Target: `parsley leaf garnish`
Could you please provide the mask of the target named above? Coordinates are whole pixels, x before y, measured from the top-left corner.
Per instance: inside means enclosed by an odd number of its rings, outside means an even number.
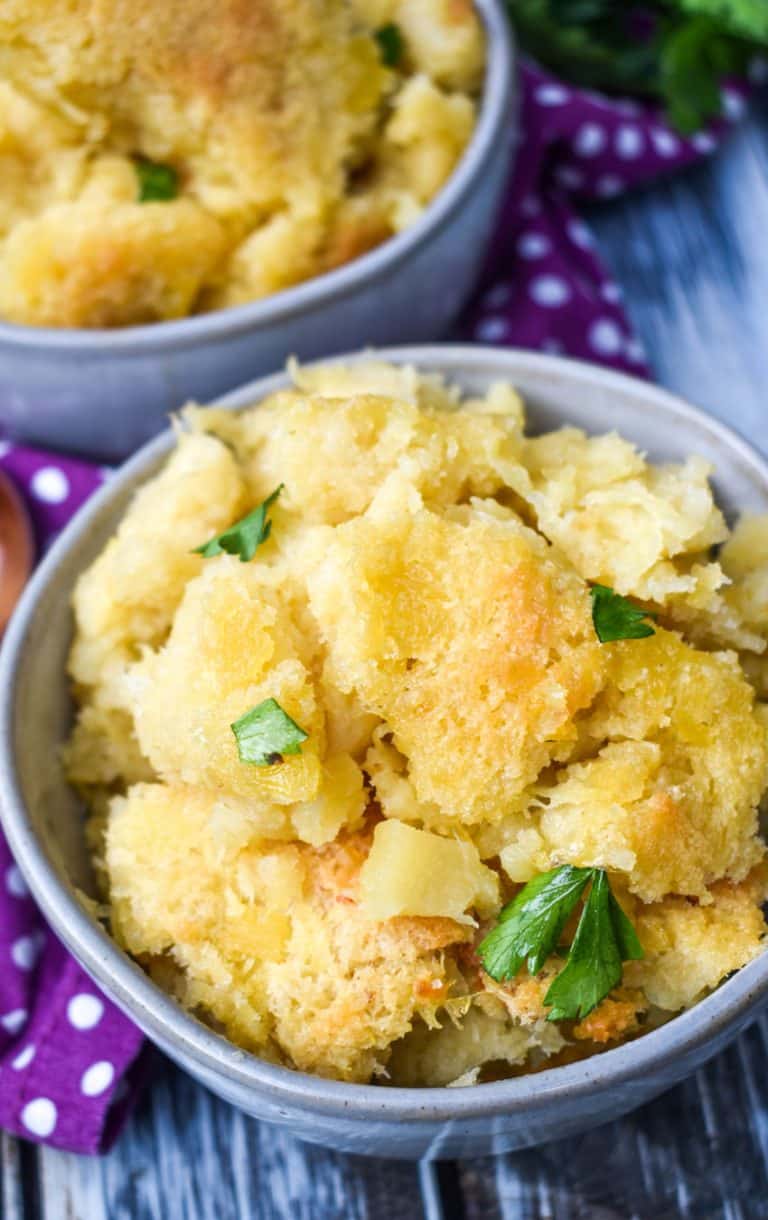
[[[662,101],[671,122],[683,133],[691,133],[722,112],[721,82],[724,76],[743,73],[754,55],[768,46],[768,6],[764,0],[645,0],[618,4],[615,0],[508,0],[508,6],[523,48],[549,68],[577,84],[620,94],[633,94]]]
[[[251,560],[259,546],[269,538],[271,531],[271,522],[266,515],[280,494],[284,485],[280,484],[256,509],[221,533],[193,551],[209,558],[225,553],[239,556],[241,562],[247,562]]]
[[[177,197],[179,188],[178,175],[175,169],[171,166],[154,162],[146,158],[135,158],[134,164],[138,182],[138,202],[142,203],[146,202],[169,201]]]
[[[404,40],[400,27],[393,23],[389,23],[374,31],[374,37],[378,45],[381,59],[385,66],[392,68],[397,67],[402,59],[404,51]]]
[[[498,925],[480,944],[478,953],[487,972],[499,982],[515,976],[526,958],[530,974],[537,974],[546,960],[556,949],[564,926],[592,876],[592,869],[563,866],[541,874],[530,881],[511,903],[500,912]]]
[[[526,959],[530,975],[538,973],[549,956],[559,952],[559,938],[567,921],[590,881],[591,888],[580,917],[574,940],[567,953],[566,965],[554,979],[545,996],[544,1003],[552,1006],[547,1019],[553,1021],[586,1017],[621,981],[623,961],[642,959],[643,951],[634,929],[613,895],[606,870],[565,865],[535,877],[500,914],[498,924],[480,944],[478,954],[487,973],[500,982],[514,978]]]
[[[231,725],[237,742],[238,754],[241,762],[262,767],[274,765],[283,761],[285,755],[299,755],[301,743],[309,736],[282,708],[274,698],[269,698],[251,709]]]
[[[687,12],[708,14],[722,23],[724,27],[746,38],[768,41],[768,8],[763,0],[678,0],[678,6]]]
[[[547,991],[544,1002],[552,1006],[547,1019],[553,1021],[584,1018],[622,981],[623,961],[643,959],[643,951],[633,927],[612,893],[606,872],[600,868],[595,873],[591,889],[583,910],[565,967],[556,977]]]
[[[591,588],[593,623],[599,640],[604,643],[620,640],[645,638],[655,634],[655,628],[646,620],[656,618],[653,613],[636,606],[626,598],[616,593],[609,587],[597,584]]]

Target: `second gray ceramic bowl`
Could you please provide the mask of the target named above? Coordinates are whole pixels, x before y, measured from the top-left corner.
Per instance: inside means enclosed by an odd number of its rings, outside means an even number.
[[[136,488],[160,467],[173,442],[166,433],[132,459],[70,524],[44,560],[14,615],[0,658],[0,799],[3,827],[32,892],[55,931],[96,981],[168,1055],[213,1091],[255,1117],[283,1125],[299,1137],[352,1152],[395,1157],[449,1157],[486,1155],[561,1137],[614,1118],[673,1085],[718,1051],[749,1022],[768,995],[768,955],[761,956],[694,1008],[641,1039],[579,1063],[505,1081],[460,1089],[410,1089],[352,1085],[324,1080],[260,1061],[210,1030],[170,999],[117,947],[76,894],[75,886],[90,888],[80,806],[63,779],[57,756],[70,724],[71,708],[64,669],[72,628],[69,599],[76,578],[104,546]],[[676,460],[697,452],[713,462],[718,500],[731,517],[741,510],[768,511],[768,466],[745,442],[714,420],[655,387],[596,367],[529,353],[468,347],[425,347],[381,351],[381,357],[443,373],[473,394],[483,394],[496,379],[510,380],[525,394],[533,430],[547,430],[567,422],[597,433],[616,428],[658,460]],[[217,404],[236,411],[286,384],[282,374],[249,385]]]
[[[413,226],[367,254],[332,272],[250,304],[172,322],[110,330],[63,330],[0,324],[0,431],[14,438],[105,459],[122,459],[166,426],[166,416],[191,397],[204,401],[282,365],[290,354],[305,360],[365,345],[434,340],[446,335],[476,283],[511,165],[515,120],[514,58],[503,0],[474,0],[486,28],[488,53],[479,119],[469,146],[450,180]]]

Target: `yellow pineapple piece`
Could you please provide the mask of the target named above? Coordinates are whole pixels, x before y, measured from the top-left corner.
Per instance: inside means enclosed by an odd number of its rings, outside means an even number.
[[[486,915],[494,913],[499,907],[499,885],[497,875],[481,863],[475,846],[468,842],[445,838],[394,820],[380,823],[375,830],[372,848],[361,873],[361,892],[363,909],[370,917],[380,919],[400,915],[447,916],[465,924],[474,922],[466,913],[471,906]]]

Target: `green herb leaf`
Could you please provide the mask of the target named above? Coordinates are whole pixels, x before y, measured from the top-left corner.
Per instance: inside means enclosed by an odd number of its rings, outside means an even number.
[[[388,23],[374,32],[374,37],[378,45],[381,59],[385,66],[395,68],[401,63],[405,47],[403,36],[399,26],[393,23]]]
[[[643,956],[643,950],[632,926],[612,893],[606,871],[594,869],[594,880],[582,913],[566,964],[551,984],[543,1002],[552,1006],[547,1018],[551,1021],[583,1019],[622,981],[623,960],[640,960]]]
[[[729,74],[743,72],[754,54],[768,48],[768,4],[763,0],[641,0],[619,4],[614,0],[507,0],[523,50],[575,84],[612,92],[661,100],[672,123],[687,134],[722,112],[721,80]]]
[[[137,158],[134,163],[138,182],[138,203],[174,200],[178,194],[179,185],[177,171],[171,166],[154,162],[145,158]]]
[[[530,881],[509,905],[500,912],[498,924],[479,945],[478,954],[487,973],[499,982],[515,977],[526,958],[530,974],[537,974],[546,960],[556,950],[563,928],[592,876],[592,869],[562,866],[541,874]]]
[[[309,736],[282,708],[275,699],[269,698],[251,709],[231,725],[237,742],[238,754],[241,762],[263,767],[283,762],[284,756],[300,754],[300,745]]]
[[[611,588],[598,584],[591,587],[593,623],[599,640],[603,643],[627,639],[640,639],[655,635],[655,628],[645,620],[656,618],[653,613],[636,606],[626,598],[614,592]]]
[[[679,25],[670,28],[660,47],[659,54],[660,85],[670,119],[681,132],[690,134],[701,128],[703,124],[720,114],[722,103],[720,83],[725,76],[742,71],[747,66],[742,45],[731,38],[723,36],[721,26],[708,16],[696,16]]]
[[[707,15],[716,20],[721,26],[746,39],[751,39],[763,43],[768,42],[768,6],[764,0],[678,0],[679,7],[686,12]]]
[[[284,485],[280,484],[256,509],[221,533],[201,546],[193,550],[207,558],[226,553],[239,556],[241,562],[248,562],[253,558],[259,546],[269,538],[271,531],[271,522],[267,517],[267,513],[280,494]]]
[[[487,973],[500,982],[513,978],[526,960],[530,975],[537,974],[551,955],[566,956],[566,964],[550,985],[544,1003],[552,1006],[548,1020],[574,1019],[588,1015],[621,980],[623,961],[642,959],[643,951],[632,925],[612,893],[607,874],[603,869],[562,866],[534,877],[500,914],[498,924],[479,945],[478,954]],[[565,949],[558,943],[564,926],[591,881],[591,888],[582,912],[572,945]]]

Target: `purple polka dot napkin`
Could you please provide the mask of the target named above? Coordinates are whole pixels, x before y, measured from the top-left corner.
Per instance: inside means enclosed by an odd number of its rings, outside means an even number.
[[[104,1151],[116,1136],[135,1096],[142,1039],[140,1032],[106,999],[46,927],[0,832],[0,1126],[16,1134],[78,1152]],[[24,494],[34,525],[39,549],[45,548],[85,500],[101,483],[105,473],[92,465],[3,443],[0,447],[0,465]]]
[[[746,91],[735,83],[724,90],[726,122],[685,140],[673,132],[652,109],[570,88],[535,66],[523,65],[520,145],[516,167],[480,289],[462,327],[463,337],[487,343],[528,347],[590,359],[638,374],[647,374],[644,354],[623,313],[620,289],[601,265],[588,227],[578,215],[579,203],[612,197],[670,168],[680,167],[713,150],[729,121],[743,113]],[[97,989],[45,926],[0,833],[0,1126],[18,1135],[81,1153],[96,1153],[108,1147],[123,1123],[138,1089],[140,1033]],[[1,443],[0,466],[14,481],[30,506],[40,550],[44,549],[103,479],[105,471],[83,462]]]

